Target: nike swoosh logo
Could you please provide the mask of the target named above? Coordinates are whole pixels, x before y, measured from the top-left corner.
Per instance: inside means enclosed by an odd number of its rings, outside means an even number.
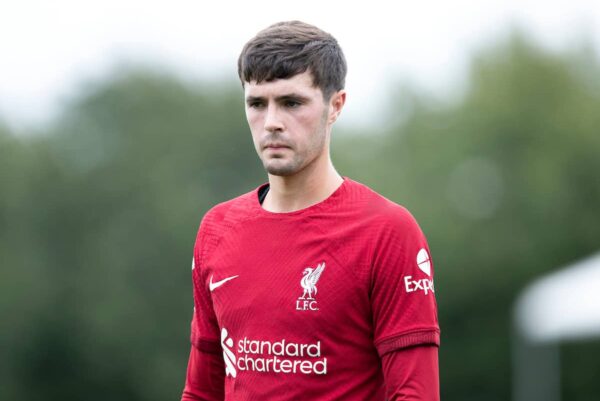
[[[238,275],[232,276],[224,279],[214,283],[213,282],[212,280],[213,278],[212,274],[210,280],[209,284],[209,288],[211,292],[215,289],[221,286],[227,282],[236,278],[240,276]]]

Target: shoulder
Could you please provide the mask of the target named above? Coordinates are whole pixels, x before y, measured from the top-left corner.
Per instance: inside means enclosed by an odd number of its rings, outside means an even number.
[[[361,195],[355,197],[362,200],[357,203],[356,209],[360,216],[369,222],[373,227],[386,233],[394,232],[401,233],[412,232],[420,230],[418,224],[412,213],[404,206],[391,200],[364,184],[353,180],[353,191]]]
[[[398,272],[413,272],[416,266],[413,262],[419,258],[423,250],[428,254],[429,250],[426,237],[413,214],[404,206],[391,200],[371,189],[363,185],[362,191],[365,197],[365,202],[361,203],[360,212],[362,216],[367,216],[361,231],[363,238],[367,238],[370,243],[370,249],[367,255],[373,274],[378,274],[386,280],[399,279]]]
[[[226,231],[237,224],[253,216],[252,210],[254,206],[252,202],[256,202],[257,188],[236,197],[232,199],[221,202],[213,206],[206,212],[201,220],[199,229],[198,236],[204,236],[208,235],[213,236]]]

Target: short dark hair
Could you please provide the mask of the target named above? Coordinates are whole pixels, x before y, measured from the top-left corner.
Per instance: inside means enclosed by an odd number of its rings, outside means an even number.
[[[347,67],[345,58],[341,48],[333,36],[312,25],[299,21],[286,21],[276,23],[261,31],[244,46],[238,60],[238,73],[241,83],[254,81],[258,82],[289,78],[308,70],[312,75],[314,86],[320,88],[325,99],[329,99],[334,92],[344,88]]]

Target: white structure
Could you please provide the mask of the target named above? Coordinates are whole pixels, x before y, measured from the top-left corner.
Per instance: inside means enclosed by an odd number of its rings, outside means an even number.
[[[600,338],[600,252],[589,258],[543,277],[534,282],[523,291],[516,302],[514,313],[513,362],[513,401],[560,401],[560,364],[558,346],[560,342],[591,338]]]

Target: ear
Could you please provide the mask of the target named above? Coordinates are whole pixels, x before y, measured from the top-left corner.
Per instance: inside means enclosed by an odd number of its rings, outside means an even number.
[[[340,114],[345,104],[346,98],[346,92],[343,88],[342,90],[336,92],[332,94],[329,103],[329,109],[328,124],[332,124],[336,121]]]

